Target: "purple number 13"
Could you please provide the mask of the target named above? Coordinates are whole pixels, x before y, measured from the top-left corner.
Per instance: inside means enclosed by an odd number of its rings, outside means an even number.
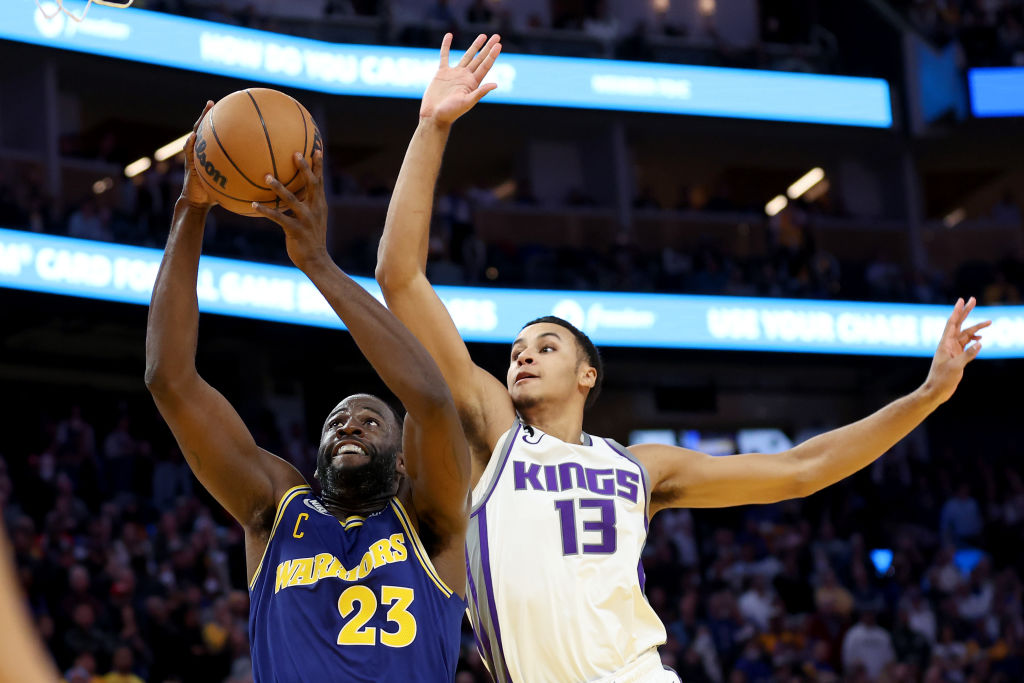
[[[560,518],[563,551],[563,555],[572,555],[580,553],[577,538],[576,505],[577,501],[580,509],[599,509],[601,518],[595,520],[582,520],[583,532],[596,531],[601,534],[599,543],[583,543],[582,553],[605,554],[614,553],[616,549],[615,508],[613,499],[569,499],[554,502]]]

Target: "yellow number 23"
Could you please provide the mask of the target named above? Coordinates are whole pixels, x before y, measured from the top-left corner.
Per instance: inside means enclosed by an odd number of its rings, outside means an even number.
[[[379,633],[379,643],[391,647],[405,647],[414,641],[417,630],[417,624],[414,617],[408,610],[414,598],[414,589],[404,587],[382,586],[379,602],[373,590],[363,584],[347,588],[339,597],[338,608],[342,618],[346,618],[358,609],[354,617],[345,624],[339,633],[337,643],[343,645],[376,645],[378,641],[378,628],[365,626],[376,612],[379,604],[390,606],[386,616],[388,623],[397,624],[397,630],[391,631],[380,628]]]

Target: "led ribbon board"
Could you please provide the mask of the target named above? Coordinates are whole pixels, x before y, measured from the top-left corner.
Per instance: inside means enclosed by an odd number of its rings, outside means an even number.
[[[438,63],[437,50],[329,43],[130,8],[124,11],[95,7],[80,25],[61,15],[49,21],[31,2],[8,0],[0,2],[0,39],[10,40],[339,95],[420,98]],[[880,79],[577,58],[503,54],[488,77],[500,86],[485,102],[526,105],[638,111],[888,128],[892,123],[889,85]],[[64,1],[72,11],[81,12],[76,0]]]
[[[466,341],[511,344],[524,322],[548,314],[560,315],[585,331],[599,345],[609,346],[931,357],[952,306],[601,292],[560,291],[438,286],[437,291]],[[158,250],[0,229],[0,287],[148,305],[162,252]],[[344,329],[334,312],[307,278],[295,268],[204,256],[200,264],[197,292],[202,312],[330,328]],[[994,325],[985,331],[984,358],[1024,358],[1024,306],[978,308],[967,323],[991,317]],[[371,278],[356,278],[358,283],[381,300],[380,289]]]
[[[977,117],[1001,117],[1024,116],[1024,67],[988,67],[968,69],[968,80],[972,113]]]

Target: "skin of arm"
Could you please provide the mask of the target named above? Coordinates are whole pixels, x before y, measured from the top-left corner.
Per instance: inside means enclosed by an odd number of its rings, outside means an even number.
[[[647,467],[653,486],[651,516],[660,509],[672,507],[718,507],[770,503],[809,495],[847,477],[872,463],[916,427],[940,405],[951,397],[962,378],[965,366],[977,356],[981,347],[978,332],[989,325],[988,321],[960,329],[976,303],[972,297],[966,304],[959,299],[945,328],[926,380],[917,390],[894,401],[871,415],[853,423],[817,436],[788,450],[775,454],[749,454],[715,457],[687,449],[651,444],[631,446],[631,450]]]
[[[61,679],[41,644],[25,606],[22,589],[17,581],[10,548],[5,534],[0,531],[0,627],[4,635],[0,640],[0,683],[55,683]],[[2,517],[0,517],[0,530],[5,527]]]
[[[376,276],[389,308],[422,343],[437,363],[451,391],[471,449],[474,484],[478,480],[500,435],[513,423],[515,412],[507,390],[501,382],[474,363],[451,317],[427,279],[425,269],[434,191],[447,138],[453,122],[496,86],[481,83],[500,52],[499,36],[492,36],[485,44],[483,35],[478,38],[455,67],[449,67],[448,58],[452,37],[449,33],[442,43],[440,68],[425,93],[421,105],[419,123],[408,148],[388,210],[384,232],[379,246]]]
[[[192,158],[196,128],[186,144],[186,171],[183,192],[175,207],[170,234],[155,284],[148,317],[146,343],[146,383],[160,412],[171,429],[189,465],[201,483],[245,529],[249,576],[253,574],[265,549],[277,502],[287,489],[305,483],[303,477],[289,464],[257,446],[238,414],[224,397],[200,377],[195,365],[199,316],[196,284],[205,220],[212,202],[193,173]],[[203,116],[213,104],[208,103]]]
[[[292,262],[306,274],[343,321],[360,350],[408,412],[403,435],[403,458],[411,487],[412,513],[419,527],[427,527],[432,538],[443,539],[432,559],[445,581],[460,590],[466,581],[463,548],[469,512],[470,459],[467,444],[450,392],[442,374],[426,349],[389,310],[336,266],[326,249],[327,205],[324,192],[322,155],[317,151],[311,169],[299,153],[294,157],[306,180],[306,201],[300,201],[272,176],[265,178],[293,215],[255,204],[255,209],[281,226],[285,233],[287,250]]]

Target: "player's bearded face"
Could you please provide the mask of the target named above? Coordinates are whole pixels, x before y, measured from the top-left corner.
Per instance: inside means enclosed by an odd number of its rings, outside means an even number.
[[[316,473],[326,497],[338,497],[366,499],[394,493],[397,468],[397,456],[401,442],[401,427],[383,404],[377,405],[378,400],[367,396],[357,396],[344,400],[328,418],[325,424],[318,452]]]
[[[321,484],[324,493],[326,497],[341,496],[352,498],[372,498],[387,494],[393,490],[396,472],[396,450],[389,448],[387,452],[381,452],[368,444],[366,449],[369,460],[361,464],[343,464],[335,461],[333,449],[322,443],[317,457],[317,477]]]

